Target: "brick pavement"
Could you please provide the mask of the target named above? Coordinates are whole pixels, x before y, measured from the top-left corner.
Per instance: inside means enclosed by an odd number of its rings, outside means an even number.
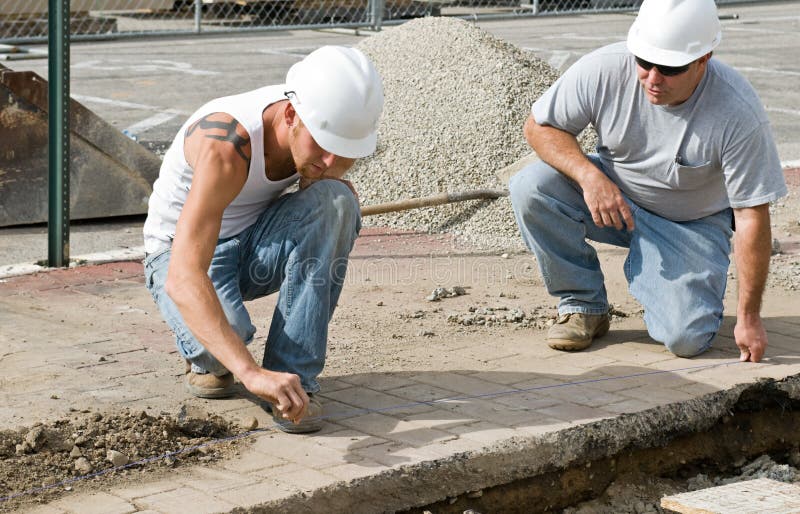
[[[545,331],[510,331],[505,337],[487,339],[483,332],[464,332],[462,338],[424,346],[424,364],[390,370],[346,372],[343,362],[331,363],[338,372],[324,374],[322,398],[329,421],[322,433],[306,436],[289,435],[269,429],[250,435],[251,443],[238,456],[222,462],[179,469],[156,481],[115,485],[102,492],[76,492],[33,510],[39,512],[183,512],[190,498],[193,512],[217,512],[281,501],[327,488],[341,488],[343,494],[368,491],[371,483],[383,480],[387,472],[442,463],[466,452],[483,457],[509,441],[535,449],[542,436],[573,427],[690,399],[764,377],[780,378],[800,374],[800,309],[794,292],[773,290],[765,298],[764,313],[772,345],[763,364],[739,364],[732,338],[733,320],[728,316],[713,350],[693,360],[678,359],[647,338],[641,319],[633,316],[615,322],[612,332],[583,354],[565,354],[544,346]],[[90,403],[102,410],[126,407],[174,412],[184,404],[235,419],[258,418],[261,427],[270,427],[270,418],[246,397],[217,402],[188,398],[183,391],[181,369],[169,334],[144,287],[139,262],[120,262],[11,278],[0,283],[0,417],[3,429],[67,415],[74,403]],[[454,250],[447,238],[372,234],[360,241],[350,267],[357,276],[378,256],[392,255],[398,262],[417,254],[421,242],[427,254]],[[409,500],[399,497],[374,500],[366,510],[390,510]],[[347,286],[340,310],[358,310],[357,286]],[[621,253],[601,252],[605,270],[620,269]],[[436,491],[414,493],[417,502],[442,500],[440,483]],[[275,301],[266,298],[257,310],[267,314]],[[406,290],[424,291],[428,284],[407,284]],[[468,491],[463,485],[453,483],[452,496]],[[726,312],[734,312],[735,298],[729,292]]]

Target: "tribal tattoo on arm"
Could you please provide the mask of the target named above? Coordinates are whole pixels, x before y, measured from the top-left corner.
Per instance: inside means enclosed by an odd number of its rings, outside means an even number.
[[[198,128],[205,130],[217,129],[222,131],[222,134],[205,133],[204,137],[221,141],[228,141],[232,143],[236,151],[245,160],[249,169],[250,161],[243,149],[245,147],[251,143],[249,137],[243,137],[237,133],[237,128],[241,125],[235,118],[228,122],[216,121],[209,119],[217,113],[212,113],[200,119],[187,129],[186,133],[186,137],[190,137]]]

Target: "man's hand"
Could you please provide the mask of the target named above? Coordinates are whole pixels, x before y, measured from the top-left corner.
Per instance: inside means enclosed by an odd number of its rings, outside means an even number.
[[[759,362],[764,354],[767,344],[767,334],[760,316],[757,315],[753,317],[740,317],[735,325],[734,332],[735,341],[740,350],[740,361]]]
[[[309,402],[308,396],[302,387],[298,376],[290,373],[270,371],[262,368],[256,368],[252,373],[240,378],[245,386],[249,391],[272,404],[280,416],[298,424],[306,415]]]
[[[599,171],[586,175],[580,184],[583,190],[584,200],[591,213],[594,223],[601,228],[614,226],[618,231],[626,227],[628,231],[632,231],[635,225],[630,208],[619,189],[611,180]]]
[[[585,156],[574,135],[559,129],[545,125],[539,125],[532,115],[525,121],[524,134],[529,144],[541,159],[575,182],[582,188],[584,199],[591,213],[594,223],[599,227],[614,227],[620,231],[625,226],[629,232],[634,229],[634,222],[630,208],[618,187]]]

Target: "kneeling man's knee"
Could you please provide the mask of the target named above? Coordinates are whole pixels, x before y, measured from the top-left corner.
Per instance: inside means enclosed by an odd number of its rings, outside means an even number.
[[[712,341],[716,332],[685,330],[675,330],[673,335],[663,338],[662,342],[670,352],[677,356],[686,358],[693,357],[705,352],[711,347]]]

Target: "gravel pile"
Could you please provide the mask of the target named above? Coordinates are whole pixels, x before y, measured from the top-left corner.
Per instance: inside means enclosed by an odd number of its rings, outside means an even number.
[[[504,186],[494,173],[530,152],[521,130],[532,103],[558,78],[558,73],[545,62],[493,36],[465,21],[451,18],[428,17],[413,20],[363,41],[358,45],[375,63],[383,79],[386,101],[379,131],[378,149],[372,157],[358,161],[350,173],[350,179],[355,182],[363,205],[367,205],[434,194]],[[490,249],[523,248],[508,197],[491,201],[474,201],[367,217],[364,224],[438,232],[452,232],[469,242]],[[585,150],[594,145],[583,137]]]

